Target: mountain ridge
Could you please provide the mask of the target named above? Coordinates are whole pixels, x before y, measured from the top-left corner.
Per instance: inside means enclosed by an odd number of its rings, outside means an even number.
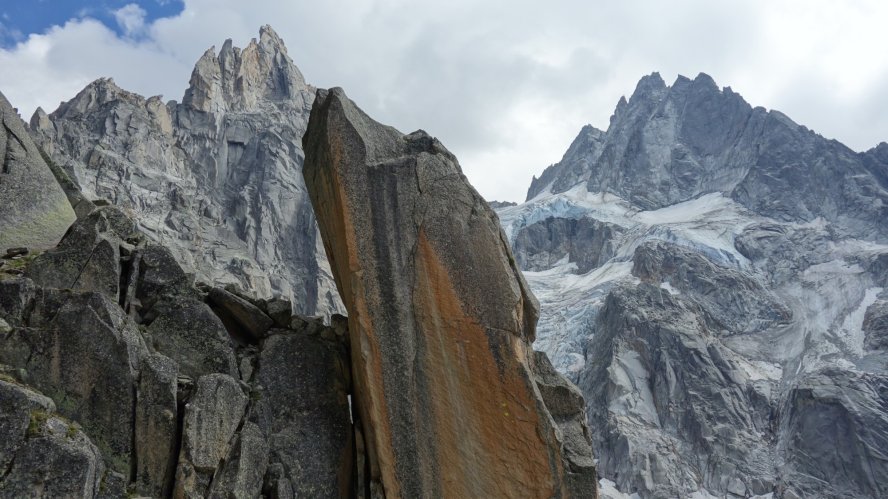
[[[590,191],[607,191],[618,195],[646,209],[657,209],[712,192],[722,192],[756,213],[775,216],[784,220],[799,219],[810,221],[819,216],[835,221],[857,236],[876,230],[883,241],[888,234],[888,189],[883,175],[875,173],[888,167],[882,147],[859,154],[835,140],[826,139],[793,121],[778,111],[751,106],[729,87],[720,90],[710,76],[701,73],[694,81],[680,75],[672,86],[667,86],[657,72],[642,78],[628,101],[620,99],[607,131],[600,132],[584,127],[561,161],[548,168],[530,184],[527,201],[545,191],[559,193],[584,180]],[[777,192],[792,192],[792,197],[781,196]],[[820,201],[828,198],[833,205],[823,205]]]

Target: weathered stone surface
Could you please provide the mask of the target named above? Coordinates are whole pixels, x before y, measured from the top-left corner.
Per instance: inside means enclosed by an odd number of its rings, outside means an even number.
[[[236,379],[224,374],[209,374],[198,379],[191,399],[185,408],[181,449],[177,466],[174,496],[183,498],[204,497],[207,491],[214,473],[224,457],[228,454],[229,444],[242,420],[248,400]]]
[[[178,365],[179,372],[195,379],[208,373],[222,373],[238,378],[238,370],[231,339],[222,322],[205,303],[189,298],[176,298],[163,299],[152,309],[157,316],[147,329],[153,347],[159,352],[174,360]]]
[[[186,273],[179,264],[169,249],[164,246],[151,244],[137,250],[133,257],[138,258],[138,273],[137,286],[135,290],[135,298],[139,300],[140,307],[148,309],[153,306],[161,297],[182,294],[187,294],[192,290],[193,277]]]
[[[556,427],[534,383],[529,366],[538,305],[516,267],[495,214],[467,182],[454,158],[439,142],[420,131],[406,136],[367,117],[338,89],[319,91],[303,143],[306,153],[304,173],[338,289],[349,312],[349,329],[358,408],[367,435],[371,482],[382,485],[386,497],[415,497],[445,495],[460,497],[514,497],[595,496],[594,479],[591,490],[571,490]]]
[[[218,288],[213,288],[209,294],[209,300],[221,317],[229,319],[236,331],[245,333],[254,340],[261,339],[274,324],[273,320],[259,308],[247,301],[225,290]]]
[[[538,271],[549,269],[566,257],[568,262],[577,264],[577,273],[586,273],[591,269],[599,266],[615,255],[613,241],[621,231],[620,227],[588,218],[573,219],[550,217],[544,220],[523,228],[516,236],[513,245],[516,260],[523,270]]]
[[[341,341],[323,339],[323,331],[312,331],[308,325],[297,332],[276,330],[263,342],[255,382],[259,390],[252,417],[267,436],[270,448],[270,463],[281,465],[281,472],[276,480],[287,482],[286,488],[293,491],[297,497],[342,497],[350,495],[353,485],[352,429],[348,396],[350,388],[348,359]]]
[[[115,207],[104,207],[94,211],[88,216],[79,220],[73,225],[57,247],[43,253],[32,261],[26,271],[26,275],[41,287],[99,292],[116,301],[118,300],[121,277],[120,252],[120,245],[135,229],[135,225],[128,217]]]
[[[56,409],[54,402],[47,397],[26,387],[10,381],[0,380],[0,469],[6,470],[14,458],[17,450],[28,435],[29,426],[32,426],[32,412],[36,418],[43,414],[52,414]]]
[[[135,402],[134,385],[137,379],[139,361],[148,351],[135,325],[124,315],[117,305],[100,293],[59,293],[38,296],[29,328],[20,328],[2,341],[0,356],[5,363],[26,370],[28,382],[55,400],[60,414],[80,423],[92,437],[114,469],[128,473],[133,449],[133,409]]]
[[[888,350],[888,296],[877,301],[868,307],[865,313],[864,320],[862,327],[865,337],[865,348],[873,350],[877,349],[884,350]]]
[[[259,496],[261,491],[268,462],[269,447],[261,431],[254,423],[246,422],[236,437],[223,466],[213,480],[208,497],[216,499],[251,499]],[[323,477],[317,476],[316,480],[321,481]]]
[[[17,450],[12,462],[0,480],[0,498],[39,497],[91,498],[97,496],[101,487],[101,480],[105,470],[100,452],[84,433],[70,423],[56,416],[36,411],[32,412],[27,437]]]
[[[734,481],[752,494],[766,494],[774,485],[773,450],[768,444],[771,432],[767,394],[776,387],[770,383],[751,378],[741,367],[743,361],[707,334],[702,309],[683,295],[673,295],[667,290],[644,283],[636,287],[619,287],[610,293],[597,321],[595,341],[590,350],[589,368],[581,374],[580,385],[587,397],[590,420],[603,422],[592,427],[601,457],[600,473],[614,478],[621,490],[638,492],[648,497],[669,497],[698,488],[697,479],[707,490],[724,490]],[[673,449],[666,459],[661,449]]]
[[[0,249],[24,246],[41,249],[54,246],[75,219],[74,212],[25,128],[21,119],[4,96],[0,93],[0,204],[3,208],[0,212]]]
[[[288,327],[293,314],[292,305],[288,300],[278,299],[272,299],[267,302],[266,307],[267,312],[274,322],[274,325],[279,328],[284,328]]]
[[[787,497],[833,497],[837,498],[884,497],[888,494],[888,461],[885,457],[888,441],[888,376],[853,372],[830,368],[804,377],[791,390],[782,409],[780,420],[782,437],[781,453],[785,461],[784,470],[779,488]]]
[[[721,329],[728,333],[751,333],[791,322],[792,312],[756,277],[731,268],[721,267],[697,252],[674,244],[657,241],[644,243],[637,248],[633,257],[632,275],[657,287],[663,284],[676,293],[692,295],[707,312],[706,317],[712,329]]]
[[[177,424],[177,365],[169,358],[155,353],[143,359],[138,383],[134,425],[136,462],[136,484],[140,493],[154,497],[165,497],[170,494],[176,465]]]
[[[218,51],[212,47],[197,61],[182,103],[160,101],[160,97],[145,98],[119,88],[111,79],[103,78],[92,83],[50,115],[36,113],[32,120],[32,135],[90,199],[104,199],[129,210],[151,240],[166,245],[189,273],[195,273],[200,280],[220,287],[233,282],[258,297],[282,296],[291,300],[300,314],[325,315],[342,310],[322,248],[301,172],[303,157],[300,140],[304,133],[314,93],[288,55],[282,39],[269,27],[264,25],[256,38],[241,50],[227,40]]]
[[[29,307],[35,295],[36,288],[31,280],[26,278],[18,277],[9,279],[0,279],[0,318],[2,318],[12,325],[20,325],[25,319],[24,314]]]
[[[597,489],[597,476],[589,432],[587,426],[587,420],[583,396],[579,389],[555,370],[545,353],[541,352],[534,352],[533,368],[534,380],[542,398],[560,433],[558,440],[562,443],[561,451],[566,464],[566,478],[569,490],[578,492],[585,491],[591,493]]]

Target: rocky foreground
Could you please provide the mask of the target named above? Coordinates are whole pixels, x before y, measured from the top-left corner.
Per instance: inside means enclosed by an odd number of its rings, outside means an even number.
[[[0,184],[26,181],[34,198],[23,198],[10,189],[0,190],[4,214],[2,235],[11,248],[0,262],[0,497],[282,497],[597,497],[597,479],[580,390],[556,372],[545,355],[532,350],[538,307],[515,265],[494,213],[463,177],[455,157],[423,132],[406,135],[372,121],[338,90],[320,91],[305,138],[311,154],[305,172],[338,288],[351,315],[313,318],[294,314],[290,300],[257,298],[233,285],[221,287],[197,278],[177,261],[181,255],[142,230],[145,218],[85,193],[31,141],[11,107],[2,98],[5,154]],[[53,224],[34,223],[51,215]]]

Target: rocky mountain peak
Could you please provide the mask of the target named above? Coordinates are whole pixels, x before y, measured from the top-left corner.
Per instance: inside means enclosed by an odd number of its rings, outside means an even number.
[[[72,118],[87,114],[109,103],[122,100],[128,103],[135,103],[144,102],[144,98],[134,93],[126,91],[117,85],[113,78],[99,78],[90,83],[72,99],[61,104],[57,110],[52,114],[59,117]]]
[[[192,73],[189,87],[186,91],[182,104],[197,111],[218,114],[228,111],[250,112],[259,110],[268,103],[282,103],[291,100],[307,87],[303,76],[288,55],[283,41],[271,27],[267,25],[261,28],[259,42],[254,38],[244,49],[234,47],[231,39],[226,40],[217,55],[214,46],[207,50],[198,61]]]
[[[637,84],[630,100],[658,95],[668,88],[665,82],[659,73],[660,72],[655,72],[642,77]]]
[[[867,160],[837,141],[826,139],[799,125],[778,111],[752,107],[739,94],[728,88],[720,89],[709,75],[701,72],[694,80],[680,75],[672,85],[667,87],[658,73],[642,77],[629,101],[620,101],[607,131],[596,141],[579,140],[587,135],[585,128],[561,162],[548,168],[529,188],[528,200],[544,192],[558,194],[584,182],[589,192],[609,192],[645,209],[657,209],[712,193],[722,193],[758,214],[782,220],[811,221],[821,216],[831,222],[842,220],[842,229],[861,236],[875,232],[887,238],[888,189],[877,170],[867,165]]]
[[[245,292],[258,297],[270,297],[272,293],[292,298],[297,310],[308,315],[332,313],[338,305],[332,279],[325,275],[326,263],[301,174],[302,155],[301,142],[314,96],[288,55],[282,39],[267,25],[257,38],[241,50],[229,40],[206,51],[196,63],[183,103],[163,103],[159,97],[147,98],[120,89],[110,78],[95,81],[51,115],[34,114],[31,131],[53,162],[63,168],[88,199],[102,199],[127,209],[152,240],[168,245],[180,263],[204,281],[219,285],[236,284]]]

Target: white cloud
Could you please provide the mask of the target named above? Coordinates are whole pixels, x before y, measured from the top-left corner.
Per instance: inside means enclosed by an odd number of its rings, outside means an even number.
[[[171,98],[181,99],[192,65],[206,48],[231,37],[240,47],[257,35],[259,26],[270,22],[287,43],[291,56],[311,83],[320,86],[341,86],[371,115],[406,132],[420,127],[439,137],[459,158],[467,175],[483,195],[492,199],[522,199],[531,176],[559,159],[582,125],[589,123],[604,129],[619,97],[632,92],[640,76],[658,70],[668,82],[680,73],[692,77],[703,71],[742,94],[750,103],[778,109],[828,137],[836,138],[858,150],[888,139],[888,64],[882,53],[888,37],[880,22],[888,17],[888,4],[879,0],[859,0],[852,3],[827,0],[755,0],[731,3],[694,0],[667,2],[582,0],[541,3],[527,0],[455,1],[422,4],[405,0],[334,0],[327,2],[256,0],[187,0],[180,16],[148,23],[133,9],[116,17],[128,36],[121,38],[97,22],[82,19],[31,37],[9,50],[0,50],[0,91],[29,115],[38,104],[50,111],[97,76],[112,76],[123,87],[147,95],[162,93]]]
[[[127,37],[136,37],[142,35],[146,29],[145,20],[147,12],[135,3],[131,3],[113,12],[117,24]]]

